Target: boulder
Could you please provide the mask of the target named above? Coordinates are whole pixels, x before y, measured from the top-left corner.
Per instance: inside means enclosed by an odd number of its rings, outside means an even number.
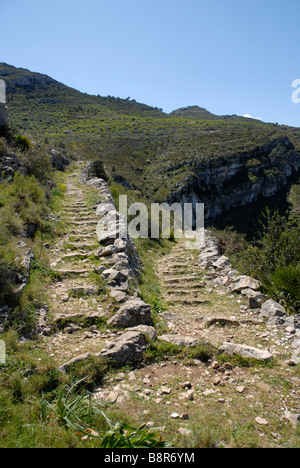
[[[108,320],[108,325],[113,326],[119,328],[123,328],[134,327],[140,325],[145,325],[152,326],[151,313],[150,306],[144,302],[140,299],[131,299],[126,302],[113,317]]]
[[[269,361],[273,359],[272,354],[267,351],[258,349],[247,345],[243,345],[225,342],[218,349],[218,353],[232,356],[239,355],[245,358],[251,358],[256,359],[262,361]]]
[[[243,275],[237,277],[234,282],[232,280],[232,284],[228,288],[233,292],[240,292],[245,289],[259,290],[260,286],[260,283],[256,280],[248,276]]]
[[[125,252],[127,245],[126,246],[126,241],[123,239],[119,238],[115,240],[114,244],[115,248],[116,246],[117,252]]]
[[[109,295],[110,295],[110,297],[114,299],[117,303],[123,302],[125,301],[127,297],[126,293],[118,290],[112,290]]]
[[[116,230],[103,230],[102,227],[102,225],[100,229],[97,225],[96,232],[98,241],[100,244],[107,245],[113,244],[117,236],[117,234]]]
[[[136,361],[142,358],[143,354],[147,347],[148,343],[143,333],[135,331],[128,331],[119,337],[113,342],[108,343],[106,346],[97,356],[106,358],[113,362],[117,365],[126,365],[127,363]]]
[[[261,316],[268,319],[275,317],[284,317],[287,315],[285,310],[283,306],[271,299],[269,299],[262,304],[261,308],[262,312],[261,311]]]
[[[231,263],[228,257],[227,257],[223,255],[217,259],[212,265],[218,271],[231,267]]]
[[[204,250],[200,255],[198,259],[199,261],[199,266],[205,269],[207,269],[210,267],[217,261],[218,257],[218,252],[214,251]]]
[[[294,414],[289,411],[286,409],[284,412],[283,419],[285,419],[289,421],[295,429],[296,429],[300,421],[300,414]]]
[[[249,299],[249,307],[252,309],[257,309],[261,308],[264,303],[268,300],[268,296],[261,294],[255,294],[257,295],[250,296]]]
[[[115,281],[116,282],[125,282],[128,280],[129,276],[129,271],[127,270],[122,270],[108,269],[110,270],[105,270],[102,274],[102,275],[108,283]]]
[[[103,257],[110,256],[118,252],[117,248],[112,244],[105,247],[104,248],[102,247],[98,248],[96,252],[95,251],[95,256],[98,257]]]
[[[66,157],[54,149],[50,149],[49,152],[49,153],[51,157],[51,164],[53,168],[61,172],[64,172],[66,167],[71,164],[70,163],[70,162],[67,157]]]
[[[298,315],[294,315],[286,318],[285,322],[285,326],[287,327],[291,327],[295,330],[300,329],[300,316]]]
[[[93,354],[87,353],[75,357],[66,363],[59,367],[58,371],[67,372],[70,368],[74,364],[88,360],[92,356],[109,359],[107,360],[116,365],[125,365],[128,363],[138,361],[142,356],[147,347],[148,343],[146,337],[142,333],[135,331],[128,331],[114,340],[113,342],[107,342],[106,347],[102,349],[99,353]]]

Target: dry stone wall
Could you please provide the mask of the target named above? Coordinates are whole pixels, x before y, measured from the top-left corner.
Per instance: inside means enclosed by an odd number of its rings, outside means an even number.
[[[295,364],[300,363],[300,317],[297,315],[288,315],[284,307],[273,300],[261,292],[261,284],[255,279],[245,275],[240,275],[238,271],[232,268],[230,260],[220,252],[217,239],[213,237],[209,231],[205,231],[204,241],[200,250],[199,261],[199,266],[206,270],[206,277],[212,280],[215,286],[224,286],[228,293],[234,293],[243,295],[248,298],[250,308],[257,311],[259,317],[265,321],[267,327],[283,327],[295,336],[291,342],[291,348],[294,349],[292,358]],[[225,347],[230,354],[232,350],[228,350],[225,345],[220,350],[224,352]],[[240,352],[243,352],[243,347],[236,346]]]
[[[112,341],[105,344],[105,348],[97,353],[97,357],[104,357],[118,365],[124,365],[130,362],[139,360],[148,346],[150,340],[156,338],[156,333],[152,323],[150,306],[139,297],[138,283],[141,272],[141,262],[133,241],[130,236],[122,236],[126,230],[125,221],[117,210],[107,183],[102,179],[93,177],[91,170],[91,164],[88,163],[81,175],[81,182],[97,189],[102,199],[100,203],[94,207],[99,220],[97,227],[97,238],[100,246],[95,253],[96,257],[103,259],[106,266],[96,267],[96,272],[102,276],[109,294],[120,307],[108,321],[108,325],[125,331]],[[76,362],[88,359],[90,355],[85,353],[60,366],[60,371],[65,371]]]

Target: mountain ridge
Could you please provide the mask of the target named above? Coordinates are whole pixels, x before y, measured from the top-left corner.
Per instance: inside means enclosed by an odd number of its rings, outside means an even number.
[[[87,160],[101,159],[109,176],[119,191],[127,190],[129,195],[138,197],[149,202],[162,202],[177,198],[176,194],[199,193],[199,182],[207,177],[201,171],[226,172],[232,161],[242,159],[244,164],[243,179],[247,183],[248,191],[247,199],[251,202],[250,192],[260,196],[259,191],[275,177],[274,184],[282,189],[282,184],[278,179],[285,181],[284,187],[288,191],[290,177],[282,174],[272,164],[272,159],[261,161],[259,151],[275,140],[288,140],[296,154],[300,154],[300,129],[236,116],[217,116],[198,106],[188,106],[165,114],[157,108],[152,108],[133,100],[110,97],[92,96],[73,89],[43,74],[37,74],[26,69],[21,69],[2,63],[0,67],[0,75],[7,83],[7,103],[14,123],[19,130],[39,145],[55,148],[71,158]],[[235,185],[239,173],[229,174],[226,186]],[[282,160],[287,160],[287,174],[290,170],[291,154],[283,152]],[[214,182],[215,190],[219,193],[222,183]],[[260,176],[257,176],[257,159],[260,164]],[[298,170],[293,162],[295,176]],[[227,210],[232,208],[226,203]],[[193,201],[197,200],[193,194]]]

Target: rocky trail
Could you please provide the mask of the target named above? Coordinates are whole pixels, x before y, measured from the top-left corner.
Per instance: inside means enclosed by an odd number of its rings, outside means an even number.
[[[62,214],[67,232],[54,247],[50,247],[51,267],[58,276],[50,286],[52,321],[60,326],[56,333],[43,337],[43,346],[62,370],[67,370],[69,365],[93,355],[112,358],[122,368],[108,375],[94,397],[113,404],[117,411],[122,411],[136,424],[161,427],[165,437],[179,444],[202,444],[199,438],[205,427],[212,445],[237,446],[286,446],[298,440],[297,423],[300,419],[299,331],[300,324],[297,318],[287,316],[283,308],[259,293],[259,284],[251,278],[240,276],[231,266],[229,260],[221,255],[214,239],[208,235],[204,245],[198,250],[190,248],[189,240],[185,238],[176,243],[169,254],[155,260],[155,268],[160,285],[163,307],[159,315],[159,321],[164,330],[161,334],[153,328],[150,316],[150,307],[140,299],[134,272],[138,264],[130,239],[125,246],[119,240],[111,241],[96,229],[100,215],[111,201],[105,183],[90,178],[88,186],[99,189],[104,197],[100,204],[91,205],[87,200],[87,186],[81,181],[79,169],[68,175]],[[196,359],[180,360],[173,356],[165,356],[162,361],[146,365],[137,364],[134,368],[125,367],[133,358],[139,361],[149,344],[149,340],[165,342],[191,349],[202,343],[209,343],[218,351],[214,358],[206,362]],[[248,366],[234,360],[237,355],[255,359],[255,364]]]

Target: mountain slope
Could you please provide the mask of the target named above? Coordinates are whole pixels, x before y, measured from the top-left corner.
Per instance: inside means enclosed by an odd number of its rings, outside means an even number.
[[[117,181],[122,183],[152,202],[178,199],[176,194],[195,190],[191,185],[192,180],[198,185],[203,177],[203,164],[212,170],[226,166],[242,155],[243,163],[250,175],[247,179],[251,193],[257,182],[255,177],[257,161],[253,154],[273,141],[280,139],[288,142],[286,147],[294,150],[281,153],[283,159],[287,158],[287,172],[291,171],[285,182],[286,188],[290,182],[289,176],[296,176],[298,163],[290,165],[290,154],[300,154],[300,129],[270,124],[235,116],[216,116],[197,106],[192,106],[175,111],[168,115],[157,109],[138,103],[133,100],[88,95],[68,87],[47,76],[1,63],[0,68],[0,77],[7,82],[7,103],[14,123],[21,133],[28,135],[32,140],[45,146],[56,147],[70,156],[81,159],[102,159],[110,176]],[[274,175],[275,171],[271,158],[266,168]],[[235,186],[235,181],[229,177],[226,184]],[[233,179],[239,175],[232,174]]]

